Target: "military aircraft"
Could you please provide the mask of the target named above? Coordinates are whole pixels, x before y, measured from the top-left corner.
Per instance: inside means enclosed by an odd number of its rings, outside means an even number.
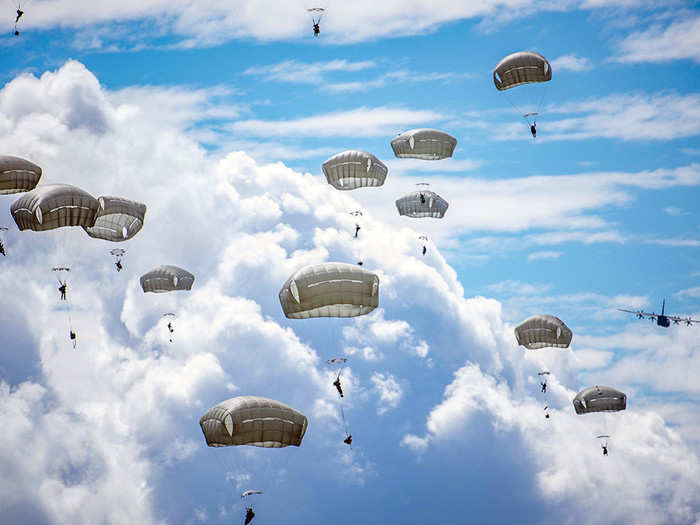
[[[662,304],[662,309],[661,314],[649,313],[641,311],[635,311],[623,309],[617,309],[620,311],[636,314],[639,319],[648,318],[653,321],[656,320],[656,325],[664,327],[669,327],[671,323],[676,324],[684,323],[690,327],[693,323],[700,323],[700,320],[691,319],[690,317],[684,318],[676,316],[665,315],[665,298]]]

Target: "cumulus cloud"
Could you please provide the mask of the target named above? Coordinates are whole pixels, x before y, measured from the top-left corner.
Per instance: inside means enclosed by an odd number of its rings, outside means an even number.
[[[395,409],[399,404],[403,395],[403,390],[400,384],[392,374],[374,373],[369,380],[373,383],[373,388],[379,398],[377,412],[380,415],[385,413],[391,409]]]
[[[261,164],[242,151],[212,156],[194,138],[198,112],[214,111],[206,101],[208,92],[148,89],[110,92],[81,64],[70,61],[58,71],[15,79],[0,91],[0,147],[40,163],[51,182],[70,182],[95,193],[142,197],[148,206],[145,228],[128,244],[124,272],[115,274],[105,246],[76,231],[67,236],[76,248],[64,251],[51,233],[7,232],[11,256],[3,261],[0,286],[6,297],[14,297],[12,312],[0,311],[3,332],[11,336],[6,355],[33,366],[6,367],[0,389],[0,411],[10,424],[0,438],[0,463],[13,484],[0,487],[10,521],[153,523],[229,517],[223,503],[232,488],[250,483],[287,488],[275,491],[276,507],[290,509],[308,475],[338,483],[360,485],[380,471],[373,442],[401,442],[427,456],[458,436],[477,413],[488,419],[492,432],[514,437],[502,457],[527,458],[534,468],[538,498],[566,503],[566,515],[622,519],[663,516],[672,522],[697,515],[698,458],[653,410],[628,413],[627,424],[617,429],[613,452],[629,488],[610,475],[596,511],[578,495],[599,483],[599,451],[592,448],[587,423],[564,415],[579,376],[605,361],[605,352],[625,348],[624,340],[581,339],[587,351],[576,368],[571,349],[545,358],[518,349],[498,301],[483,297],[469,297],[435,244],[425,257],[419,256],[418,234],[410,225],[383,218],[386,199],[380,190],[357,197],[332,189],[320,177],[295,171],[281,163]],[[582,211],[630,200],[629,189],[697,185],[698,169],[695,165],[676,169],[561,177],[555,187],[575,203],[541,212],[538,186],[555,178],[517,179],[513,182],[435,179],[461,199],[478,187],[486,201],[493,191],[533,210],[495,226],[515,231],[564,219],[580,223]],[[282,282],[301,266],[325,260],[356,260],[359,254],[380,276],[381,310],[354,320],[286,320],[276,297]],[[225,398],[246,393],[268,395],[302,410],[311,421],[303,446],[294,450],[205,448],[197,421],[203,412]],[[697,377],[696,342],[678,338],[668,358],[657,347],[632,348],[628,360],[614,359],[607,378],[621,383],[673,391],[664,380],[652,381],[650,370],[661,363],[677,370],[684,357],[688,376]],[[342,442],[342,424],[325,360],[338,351],[339,343],[367,356],[393,352],[378,373],[375,362],[357,362],[342,377],[348,388],[346,416],[360,428],[352,452]],[[197,275],[192,292],[173,295],[142,294],[138,275],[164,262],[178,264]],[[74,261],[70,284],[80,349],[70,347],[65,311],[57,308],[55,282],[46,265],[61,252]],[[556,424],[544,429],[540,403],[533,397],[531,378],[545,361],[553,373],[551,384]],[[434,368],[420,367],[429,395],[413,392],[403,371],[416,375],[415,356],[434,361]],[[364,207],[362,238],[352,240],[354,220],[346,211]],[[175,340],[171,344],[161,316],[170,309],[177,312]],[[286,516],[268,508],[270,521],[299,523],[309,516]],[[455,214],[457,226],[486,219]],[[324,483],[313,496],[323,501],[332,499]],[[490,219],[506,214],[490,200]],[[449,461],[466,461],[463,446]],[[547,438],[566,445],[554,453]],[[246,110],[228,107],[222,119]],[[646,371],[632,378],[638,359]],[[408,481],[421,489],[419,475]],[[666,514],[659,512],[659,501],[666,502]]]

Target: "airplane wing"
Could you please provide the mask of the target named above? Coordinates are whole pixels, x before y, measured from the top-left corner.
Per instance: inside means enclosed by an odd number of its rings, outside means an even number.
[[[658,315],[653,313],[647,313],[640,310],[641,311],[635,311],[623,309],[618,309],[618,310],[623,312],[630,313],[634,314],[638,316],[638,318],[646,318],[655,319],[659,316]]]
[[[685,318],[677,316],[666,316],[675,324],[685,323],[689,326],[690,326],[694,323],[700,324],[700,320],[691,319],[690,317]]]

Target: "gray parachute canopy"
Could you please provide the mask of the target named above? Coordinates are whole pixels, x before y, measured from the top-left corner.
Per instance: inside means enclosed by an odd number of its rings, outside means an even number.
[[[534,52],[518,52],[507,56],[500,61],[494,70],[493,75],[494,85],[501,91],[513,88],[524,84],[549,81],[552,77],[552,70],[550,65],[546,58],[539,54]]]
[[[411,193],[395,201],[396,206],[400,215],[404,215],[413,218],[424,218],[428,217],[435,218],[443,218],[450,204],[433,191],[424,190]]]
[[[300,319],[323,317],[352,317],[368,314],[379,305],[379,279],[376,274],[355,265],[344,263],[323,263],[302,268],[291,276],[285,283],[279,293],[282,308],[287,318]]]
[[[363,187],[376,187],[384,184],[388,171],[387,167],[377,157],[370,153],[358,150],[350,150],[336,154],[323,163],[322,168],[329,184],[340,190],[351,190]]]
[[[566,348],[570,345],[572,338],[572,332],[565,323],[557,317],[550,315],[537,315],[527,319],[515,328],[514,332],[519,345],[525,346],[528,349],[538,349],[546,347]]]
[[[195,277],[189,272],[176,266],[168,265],[162,265],[141,276],[140,281],[144,293],[148,292],[161,293],[179,290],[190,290],[193,284]]]
[[[66,226],[77,226],[88,227],[93,225],[99,204],[94,197],[82,189],[66,184],[52,184],[39,186],[23,195],[11,205],[11,213],[20,230],[30,229],[36,231],[44,231]]]
[[[200,424],[208,446],[217,447],[237,445],[248,445],[269,448],[279,448],[289,446],[300,446],[308,425],[307,419],[303,414],[284,404],[274,400],[255,396],[242,396],[226,400],[207,411],[200,419]]]
[[[13,156],[0,156],[0,195],[24,192],[34,189],[38,183],[42,175],[42,169],[31,162],[21,158]]]
[[[85,227],[85,231],[92,237],[115,242],[125,241],[135,236],[142,229],[147,205],[118,197],[102,196],[98,198],[99,207],[93,226]]]
[[[626,394],[613,388],[604,386],[594,386],[581,390],[572,401],[577,414],[583,414],[597,412],[608,412],[626,410]]]
[[[391,145],[396,157],[401,158],[414,158],[426,160],[438,160],[451,157],[458,141],[453,137],[445,132],[433,129],[424,128],[422,129],[416,129],[403,132],[391,141]]]

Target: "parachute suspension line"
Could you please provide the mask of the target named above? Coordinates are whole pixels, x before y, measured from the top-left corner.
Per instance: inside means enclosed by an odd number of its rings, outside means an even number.
[[[545,83],[544,89],[539,101],[536,112],[539,114],[540,111],[546,95],[549,88],[549,83]]]
[[[522,115],[523,115],[523,113],[521,109],[517,106],[514,103],[511,99],[510,94],[507,90],[505,93],[505,97],[516,112],[517,114]],[[526,122],[526,127],[529,133],[530,129],[530,124],[529,117],[525,116]]]

